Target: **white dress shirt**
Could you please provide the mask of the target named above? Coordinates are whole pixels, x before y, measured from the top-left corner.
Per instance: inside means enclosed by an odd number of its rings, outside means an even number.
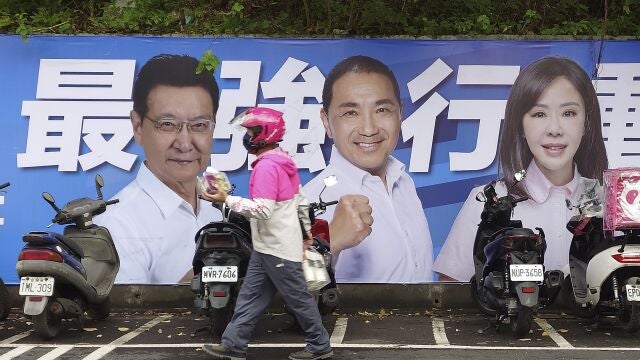
[[[569,183],[563,186],[554,186],[544,175],[532,160],[523,183],[530,196],[529,200],[517,204],[514,210],[512,220],[522,220],[523,227],[534,229],[538,227],[542,228],[546,236],[547,247],[545,255],[545,270],[563,270],[568,263],[569,249],[573,235],[566,229],[566,225],[575,211],[566,208],[565,198],[575,204],[581,192],[580,175],[575,167],[574,177]],[[473,246],[478,225],[480,221],[484,203],[478,202],[475,198],[476,194],[482,191],[484,185],[473,189],[466,200],[456,218],[448,236],[434,263],[433,270],[459,281],[469,281],[474,273],[473,258]],[[495,187],[498,197],[506,195],[506,187],[500,181]]]
[[[197,215],[192,206],[159,180],[143,163],[135,179],[113,197],[121,201],[108,207],[105,213],[95,218],[94,222],[107,227],[112,236],[120,258],[120,267],[115,283],[140,284],[177,284],[191,268],[195,249],[194,236],[201,227],[212,221],[221,220],[221,213],[208,202],[199,199]]]
[[[324,187],[323,179],[330,175],[337,175],[338,184],[325,190],[322,194],[323,201],[337,200],[344,194],[360,194],[368,197],[374,220],[371,234],[358,245],[340,252],[335,268],[337,282],[366,283],[423,283],[432,281],[432,243],[425,214],[421,202],[417,195],[414,182],[404,170],[404,164],[390,155],[386,171],[387,189],[380,178],[358,168],[344,158],[334,146],[332,150],[330,165],[304,186],[304,191],[310,202],[317,202],[319,193]],[[330,206],[324,215],[319,217],[329,221],[333,216],[335,206]]]

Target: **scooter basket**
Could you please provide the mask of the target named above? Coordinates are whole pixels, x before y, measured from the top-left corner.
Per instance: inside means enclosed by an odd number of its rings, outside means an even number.
[[[615,230],[640,229],[640,198],[639,194],[640,188],[640,168],[633,167],[605,170],[603,175],[604,185],[604,226],[605,230]]]

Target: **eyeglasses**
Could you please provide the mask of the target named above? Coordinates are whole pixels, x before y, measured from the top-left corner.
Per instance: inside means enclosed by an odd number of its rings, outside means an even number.
[[[191,121],[187,122],[179,121],[174,118],[170,117],[162,117],[158,119],[153,119],[146,115],[144,117],[151,121],[154,125],[155,128],[163,132],[170,133],[180,133],[184,125],[190,133],[204,133],[214,128],[215,124],[215,120],[211,119],[198,119]]]

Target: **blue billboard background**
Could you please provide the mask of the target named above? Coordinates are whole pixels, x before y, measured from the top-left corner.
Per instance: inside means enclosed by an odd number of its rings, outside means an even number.
[[[601,43],[597,41],[464,41],[353,39],[170,38],[164,37],[34,36],[25,42],[16,36],[0,36],[0,78],[3,82],[0,100],[0,183],[10,181],[11,185],[2,196],[5,203],[0,202],[0,275],[6,283],[18,283],[14,265],[22,245],[21,235],[31,230],[43,230],[55,213],[41,197],[43,191],[51,192],[60,206],[77,196],[95,197],[94,175],[100,173],[105,179],[104,196],[111,197],[133,179],[142,160],[142,150],[132,139],[121,151],[138,155],[131,169],[123,169],[106,162],[87,170],[78,165],[77,171],[60,171],[56,165],[19,167],[17,157],[26,150],[30,118],[23,115],[23,101],[39,101],[36,92],[42,59],[92,59],[135,60],[135,73],[147,60],[160,53],[188,54],[198,58],[209,49],[223,62],[260,61],[260,82],[270,81],[290,58],[308,63],[307,69],[315,67],[325,76],[337,62],[350,55],[367,55],[381,60],[393,70],[399,82],[403,107],[403,118],[408,118],[436,93],[446,100],[507,100],[510,85],[461,85],[456,82],[459,66],[471,65],[524,66],[546,55],[562,55],[574,59],[589,73],[593,73],[598,61]],[[450,171],[450,152],[471,153],[483,139],[478,139],[479,122],[473,119],[453,120],[448,118],[448,109],[437,114],[428,172],[411,172],[428,220],[436,257],[457,213],[472,187],[496,178],[497,170],[496,160],[482,169]],[[450,67],[453,72],[418,99],[411,99],[407,85],[439,59]],[[640,41],[606,41],[600,63],[640,63]],[[245,163],[243,167],[226,173],[238,187],[237,194],[246,195],[249,172]],[[402,134],[393,155],[409,166],[415,139],[403,141]],[[239,88],[239,79],[221,78],[218,69],[215,75],[222,90]],[[259,90],[252,104],[284,104],[285,99],[271,96],[266,99]],[[229,152],[230,140],[215,139],[212,154]],[[325,161],[329,160],[331,141],[327,138],[321,146]],[[303,168],[300,172],[303,184],[312,178],[316,172]],[[319,104],[319,99],[310,96],[304,98],[304,104]],[[79,155],[91,151],[86,144],[80,140]],[[304,82],[302,75],[293,82]],[[60,227],[54,226],[51,230],[62,231]]]

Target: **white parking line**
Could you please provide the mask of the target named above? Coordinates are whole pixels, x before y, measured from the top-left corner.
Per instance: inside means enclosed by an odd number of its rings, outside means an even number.
[[[154,326],[163,321],[171,317],[173,315],[168,314],[157,317],[136,329],[126,334],[106,345],[101,346],[96,350],[91,353],[82,359],[87,360],[96,360],[101,358],[118,347],[126,343],[134,338],[143,332],[147,331]]]
[[[386,344],[377,344],[349,343],[347,344],[335,344],[334,348],[357,349],[449,349],[472,350],[537,350],[560,351],[621,351],[640,352],[640,347],[577,347],[569,348],[537,346],[518,346],[512,347],[508,346],[450,345],[408,344],[398,344],[394,343]],[[113,345],[112,349],[169,348],[190,348],[199,349],[206,343],[162,343],[160,344],[131,344]],[[302,343],[267,343],[249,344],[249,348],[301,348],[307,344]],[[48,344],[0,344],[0,348],[4,348],[27,349],[19,352],[21,353],[34,347],[47,348],[55,348],[62,345]],[[74,348],[100,348],[105,346],[91,344],[76,344]],[[0,356],[0,360],[6,359]]]
[[[544,319],[539,318],[535,318],[536,323],[539,325],[560,348],[575,348],[564,338]]]
[[[10,344],[12,343],[28,336],[32,333],[33,330],[32,329],[19,334],[18,334],[8,338],[1,341],[0,340],[0,344]]]
[[[29,345],[21,345],[10,351],[0,356],[0,360],[9,360],[14,358],[28,351],[34,347],[35,346]]]
[[[74,346],[72,345],[63,345],[58,347],[44,355],[39,358],[38,360],[52,360],[64,354],[70,350],[74,348]]]
[[[335,326],[334,324],[334,329],[331,335],[330,342],[333,345],[342,343],[346,332],[348,319],[349,318],[341,317],[336,320]]]
[[[432,321],[433,334],[437,345],[445,346],[449,346],[450,344],[446,335],[446,333],[443,319],[439,318],[434,318]]]

